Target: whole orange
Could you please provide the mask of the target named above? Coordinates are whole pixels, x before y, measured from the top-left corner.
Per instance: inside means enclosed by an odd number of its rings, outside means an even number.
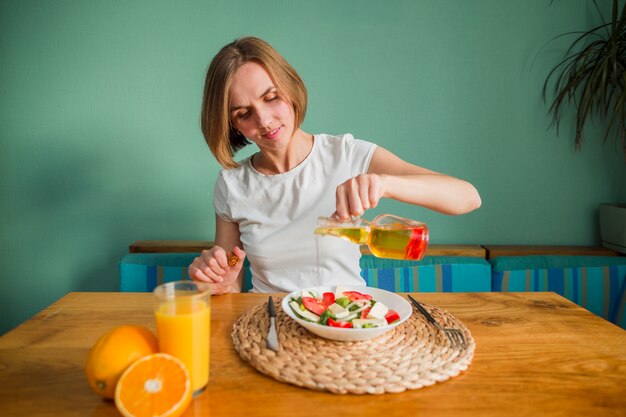
[[[158,352],[158,342],[156,336],[148,329],[142,326],[130,325],[124,325],[112,329],[101,336],[90,350],[85,367],[85,371],[89,384],[94,391],[105,398],[114,398],[117,381],[125,370],[134,362],[142,357]]]

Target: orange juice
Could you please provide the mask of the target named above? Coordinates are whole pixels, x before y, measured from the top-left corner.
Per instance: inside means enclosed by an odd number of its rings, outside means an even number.
[[[156,323],[160,351],[176,357],[182,361],[190,372],[192,389],[195,394],[199,393],[206,387],[209,377],[210,342],[210,294],[205,296],[203,293],[188,295],[177,293],[173,297],[164,290],[166,298],[169,294],[171,299],[158,300],[155,311]],[[160,292],[157,290],[157,299]]]

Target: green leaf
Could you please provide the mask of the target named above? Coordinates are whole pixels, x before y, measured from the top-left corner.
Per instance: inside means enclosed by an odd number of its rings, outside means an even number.
[[[596,1],[594,5],[601,18],[603,23],[589,30],[564,33],[553,38],[550,42],[565,36],[577,35],[565,52],[565,57],[552,68],[545,79],[542,89],[542,98],[548,103],[548,91],[552,91],[552,97],[548,112],[552,117],[552,126],[556,128],[558,135],[562,116],[568,107],[574,107],[576,117],[574,143],[577,150],[582,148],[586,123],[596,117],[606,123],[603,144],[613,133],[615,141],[621,141],[626,163],[626,94],[625,90],[626,80],[626,3],[618,14],[618,0],[613,0],[611,21],[607,22],[602,15]]]

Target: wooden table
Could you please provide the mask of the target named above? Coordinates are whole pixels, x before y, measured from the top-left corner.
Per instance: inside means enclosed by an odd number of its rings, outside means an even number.
[[[477,347],[473,362],[468,371],[448,381],[429,387],[397,394],[373,395],[338,395],[304,389],[278,382],[259,373],[242,361],[232,347],[230,335],[233,322],[250,307],[264,302],[268,295],[232,294],[213,298],[210,383],[208,390],[193,401],[185,416],[288,416],[292,417],[315,416],[482,416],[626,416],[626,332],[553,293],[422,293],[415,296],[422,301],[445,309],[466,323],[476,339]],[[70,293],[0,339],[0,416],[118,416],[113,403],[102,400],[89,389],[83,373],[87,352],[100,335],[114,326],[125,324],[141,324],[155,330],[152,309],[152,295],[148,293]]]

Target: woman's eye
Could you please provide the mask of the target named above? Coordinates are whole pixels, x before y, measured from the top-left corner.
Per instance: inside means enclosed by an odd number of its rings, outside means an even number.
[[[237,114],[237,118],[240,119],[244,119],[248,118],[248,117],[250,113],[248,112],[243,112],[245,113],[241,113]]]
[[[266,96],[266,101],[273,101],[277,99],[279,97],[276,95],[272,95],[267,97]]]

